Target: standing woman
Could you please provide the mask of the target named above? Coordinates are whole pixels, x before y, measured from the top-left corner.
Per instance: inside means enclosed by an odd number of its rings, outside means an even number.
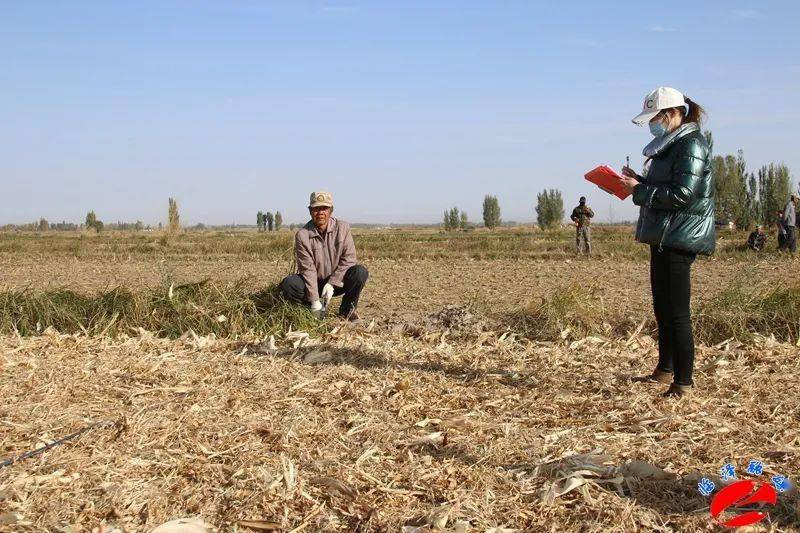
[[[636,230],[636,240],[651,245],[650,275],[654,309],[658,330],[659,360],[654,372],[644,379],[671,384],[665,396],[683,396],[691,390],[695,351],[690,312],[690,268],[697,254],[711,255],[715,248],[714,204],[709,145],[700,129],[700,123],[705,113],[700,106],[673,88],[659,87],[645,98],[643,111],[632,120],[637,125],[648,123],[650,131],[655,138],[644,148],[643,153],[649,166],[645,176],[640,176],[627,166],[623,168],[623,181],[627,190],[632,193],[634,203],[641,208]]]

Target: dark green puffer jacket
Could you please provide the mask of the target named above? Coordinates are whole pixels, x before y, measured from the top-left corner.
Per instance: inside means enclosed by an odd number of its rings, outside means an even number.
[[[653,140],[644,150],[643,154],[651,159],[647,175],[639,178],[640,184],[633,189],[633,202],[641,207],[636,232],[636,241],[666,248],[674,248],[710,256],[714,251],[716,242],[714,219],[713,179],[711,172],[711,159],[710,148],[696,123],[687,123],[665,136]]]

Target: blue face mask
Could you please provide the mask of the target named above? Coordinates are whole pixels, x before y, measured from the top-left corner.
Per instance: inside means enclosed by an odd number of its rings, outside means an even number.
[[[650,122],[649,124],[649,128],[652,135],[657,138],[662,136],[667,133],[667,129],[665,125],[660,121]]]

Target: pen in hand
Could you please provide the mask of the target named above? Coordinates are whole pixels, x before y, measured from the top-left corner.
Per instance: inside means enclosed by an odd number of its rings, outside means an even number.
[[[630,167],[630,160],[629,156],[626,156],[626,163],[625,167],[623,167],[622,171],[622,175],[626,177],[633,177],[636,175],[635,174]]]

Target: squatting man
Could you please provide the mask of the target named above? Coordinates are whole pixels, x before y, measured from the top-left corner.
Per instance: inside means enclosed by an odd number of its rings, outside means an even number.
[[[311,194],[308,208],[312,219],[295,234],[295,244],[296,273],[285,278],[281,283],[281,290],[286,297],[309,305],[315,316],[320,317],[334,296],[343,296],[338,313],[340,317],[352,321],[358,320],[357,307],[362,290],[368,279],[368,270],[362,265],[356,263],[356,251],[349,223],[332,216],[333,210],[333,197],[330,192],[318,191]]]

